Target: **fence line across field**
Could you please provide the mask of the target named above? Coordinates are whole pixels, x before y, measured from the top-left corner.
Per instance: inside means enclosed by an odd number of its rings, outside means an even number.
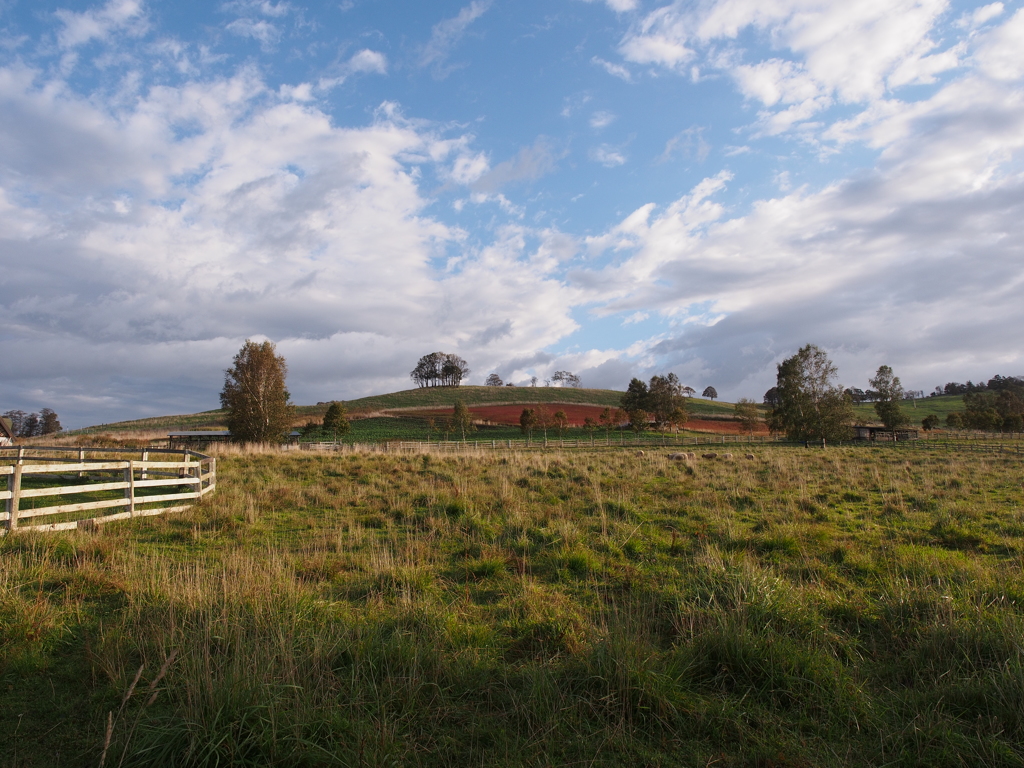
[[[170,502],[196,502],[216,488],[216,459],[193,451],[152,448],[88,448],[60,446],[0,447],[0,478],[5,478],[6,486],[0,494],[4,507],[0,515],[0,536],[15,530],[42,532],[94,527],[98,524],[117,520],[162,514],[189,508],[192,503],[152,507]],[[102,493],[107,494],[122,490],[122,496],[59,504],[43,507],[24,507],[25,500]],[[93,510],[114,509],[125,507],[123,511],[93,517],[46,524],[22,524],[23,521],[56,515],[68,515]],[[25,488],[26,477],[41,481],[51,478],[74,483]],[[167,493],[150,493],[155,488],[168,489]]]

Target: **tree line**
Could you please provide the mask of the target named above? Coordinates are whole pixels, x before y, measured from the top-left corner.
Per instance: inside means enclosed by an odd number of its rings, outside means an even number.
[[[62,430],[58,415],[51,408],[43,408],[37,413],[27,413],[21,410],[10,410],[1,415],[10,423],[12,434],[16,437],[27,438],[58,433]]]

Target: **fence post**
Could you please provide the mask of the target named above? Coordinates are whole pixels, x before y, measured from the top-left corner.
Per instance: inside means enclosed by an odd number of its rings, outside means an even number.
[[[147,471],[145,466],[145,462],[148,462],[149,456],[149,451],[142,451],[142,460],[144,464],[142,468],[140,480],[147,480]]]
[[[19,464],[15,465],[13,474],[8,476],[9,489],[11,493],[11,498],[7,500],[7,510],[9,515],[8,522],[8,530],[12,531],[17,528],[17,519],[19,510],[22,475],[22,466],[19,460]]]
[[[85,459],[85,449],[79,449],[78,454],[79,463],[84,463]],[[78,477],[81,478],[85,476],[84,470],[78,473]]]
[[[134,517],[135,507],[134,469],[132,460],[128,460],[124,474],[125,482],[129,484],[125,491],[125,498],[128,499],[128,509],[130,517]]]

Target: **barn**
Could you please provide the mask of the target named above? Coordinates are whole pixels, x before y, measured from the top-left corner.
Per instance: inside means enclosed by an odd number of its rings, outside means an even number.
[[[14,437],[12,424],[7,418],[0,417],[0,446],[12,445],[14,441]]]
[[[919,439],[918,430],[910,428],[905,429],[901,428],[894,432],[881,426],[854,426],[855,440],[875,441],[884,442],[901,442],[911,440],[915,440]]]

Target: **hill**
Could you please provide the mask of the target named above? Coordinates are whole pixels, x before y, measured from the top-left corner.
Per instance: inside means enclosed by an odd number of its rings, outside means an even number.
[[[351,417],[358,419],[382,414],[401,415],[403,411],[453,406],[456,400],[461,400],[468,405],[505,404],[526,406],[542,403],[562,403],[618,407],[623,392],[617,390],[550,387],[506,387],[463,386],[419,388],[344,401]],[[67,434],[83,434],[215,429],[224,428],[226,413],[222,410],[213,410],[190,414],[163,416],[97,425],[73,431]],[[689,410],[693,415],[726,417],[732,415],[733,404],[690,397],[687,402]],[[324,404],[296,406],[296,425],[303,424],[308,420],[322,418],[328,406]]]
[[[944,426],[946,417],[949,413],[964,410],[962,395],[944,395],[942,396],[922,398],[912,402],[902,402],[902,411],[910,418],[913,425],[918,426],[925,417],[933,414],[939,417],[940,421]],[[879,421],[874,408],[874,403],[862,403],[854,406],[854,411],[857,418],[869,423]]]

